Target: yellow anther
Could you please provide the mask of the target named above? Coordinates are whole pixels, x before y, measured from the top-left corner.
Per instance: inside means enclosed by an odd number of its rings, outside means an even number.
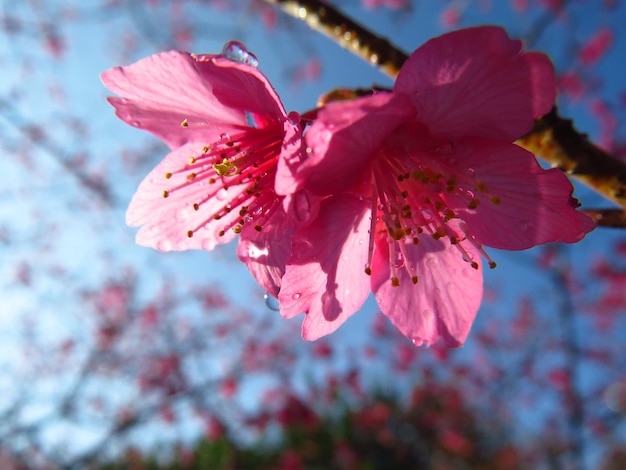
[[[479,267],[478,263],[473,261],[472,261],[470,265],[472,268],[477,270]]]
[[[194,237],[193,236],[193,231],[191,230],[190,229],[187,233],[187,237],[190,238]]]
[[[166,172],[165,174],[165,178],[168,179],[170,179],[172,175],[172,173],[170,172]]]
[[[490,269],[495,269],[497,266],[496,262],[492,261],[490,261],[489,264]]]
[[[189,123],[188,124],[188,119],[184,119],[181,123],[181,127],[185,128],[188,127]]]
[[[188,182],[189,181],[193,181],[196,177],[196,173],[192,173],[188,174],[186,178]]]
[[[213,164],[213,168],[219,176],[233,176],[239,173],[239,170],[236,165],[224,158],[222,162],[220,163]]]
[[[479,192],[487,192],[487,186],[486,184],[482,182],[478,182],[476,186],[475,185],[475,190]]]
[[[446,235],[445,231],[443,227],[438,227],[436,231],[432,234],[432,238],[436,240],[438,240],[442,238]]]
[[[167,190],[163,190],[162,194],[163,198],[167,198],[169,196],[169,192]]]
[[[400,283],[399,278],[395,276],[391,278],[391,281],[392,287],[399,287]]]
[[[367,266],[364,271],[367,275],[371,275],[372,273],[371,267]]]
[[[261,232],[262,230],[262,226],[260,225],[255,225],[254,229],[258,232]]]
[[[242,226],[240,225],[235,225],[232,229],[233,232],[237,234],[240,234],[242,231]]]
[[[193,209],[196,211],[198,211],[200,206],[199,205],[198,203],[194,203],[193,205]]]
[[[209,147],[208,146],[204,146],[202,150],[202,153],[205,154],[209,151]]]
[[[413,275],[411,278],[411,280],[414,285],[418,283],[418,277],[417,275]]]
[[[193,157],[190,157],[188,161],[190,165],[195,163],[196,161],[195,157],[191,156]]]

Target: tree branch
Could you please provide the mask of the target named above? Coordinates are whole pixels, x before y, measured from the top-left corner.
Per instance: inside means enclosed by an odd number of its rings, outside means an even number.
[[[361,25],[352,20],[327,3],[319,0],[264,0],[268,3],[277,6],[290,15],[305,22],[310,28],[329,37],[344,48],[349,50],[393,78],[397,76],[401,67],[408,58],[406,53],[393,45],[385,38],[376,35]]]

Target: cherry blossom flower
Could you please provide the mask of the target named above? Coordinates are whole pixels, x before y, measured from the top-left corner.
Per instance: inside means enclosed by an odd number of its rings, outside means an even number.
[[[543,170],[532,154],[512,143],[531,129],[534,118],[550,111],[555,99],[555,75],[549,59],[541,53],[521,53],[521,41],[511,40],[501,27],[480,27],[453,32],[434,39],[417,49],[403,66],[392,92],[380,92],[357,100],[332,103],[318,112],[318,119],[306,133],[307,159],[297,161],[286,159],[279,163],[276,186],[279,194],[301,186],[323,198],[316,221],[296,232],[279,297],[282,315],[289,318],[306,311],[302,329],[303,337],[312,340],[332,332],[361,307],[372,290],[382,311],[400,331],[416,344],[431,344],[441,339],[448,346],[460,346],[467,337],[482,297],[482,258],[492,268],[496,266],[482,245],[517,251],[548,242],[576,242],[594,227],[592,220],[577,210],[569,180],[558,169]]]
[[[315,206],[307,197],[297,199],[295,220],[287,214],[291,199],[278,196],[273,189],[277,162],[282,153],[293,156],[301,151],[301,129],[297,113],[287,114],[272,86],[256,67],[256,59],[240,43],[230,42],[223,49],[228,55],[195,55],[175,51],[157,54],[125,67],[117,67],[104,72],[101,79],[109,89],[121,96],[108,98],[119,117],[128,124],[154,133],[173,149],[147,176],[140,185],[127,210],[127,223],[132,226],[142,226],[137,235],[137,243],[163,251],[195,249],[211,250],[219,243],[226,243],[241,233],[238,254],[263,288],[273,295],[277,294],[296,221],[310,217]]]

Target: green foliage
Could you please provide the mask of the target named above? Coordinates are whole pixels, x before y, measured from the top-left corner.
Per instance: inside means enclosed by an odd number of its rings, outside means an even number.
[[[134,450],[118,461],[102,466],[99,470],[127,469],[132,470],[342,470],[381,470],[399,468],[507,469],[512,470],[528,465],[532,457],[508,441],[506,429],[500,424],[482,417],[463,401],[462,394],[453,388],[431,384],[414,390],[408,407],[391,397],[370,398],[368,402],[354,409],[343,406],[340,412],[331,413],[329,407],[321,417],[297,399],[291,398],[261,426],[261,437],[252,446],[243,446],[225,432],[214,439],[203,439],[192,449],[177,449],[167,462],[159,462],[151,455],[142,456]],[[272,441],[263,437],[265,432],[274,423],[282,426],[279,439]]]

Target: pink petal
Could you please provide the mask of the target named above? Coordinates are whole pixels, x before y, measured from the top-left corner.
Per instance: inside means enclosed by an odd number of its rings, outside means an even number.
[[[487,193],[473,192],[481,202],[475,210],[467,209],[467,201],[447,195],[446,200],[452,209],[456,210],[467,223],[470,232],[480,243],[497,248],[515,250],[524,249],[547,242],[578,242],[595,226],[592,220],[582,212],[575,210],[576,204],[571,196],[573,188],[567,177],[558,169],[545,170],[540,167],[532,154],[516,145],[476,138],[462,139],[455,144],[453,156],[466,171],[475,174],[476,180],[483,182],[487,188]],[[489,199],[495,196],[500,200],[496,205]]]
[[[275,187],[276,194],[287,195],[294,193],[298,186],[298,181],[296,178],[296,173],[298,169],[307,157],[304,147],[304,141],[300,125],[294,124],[288,120],[284,120],[284,135],[280,159],[278,160]]]
[[[131,226],[143,225],[137,235],[137,243],[164,251],[194,249],[211,249],[218,243],[226,243],[235,236],[228,228],[222,237],[218,233],[241,216],[234,210],[219,220],[214,220],[214,216],[246,189],[245,185],[230,185],[227,190],[222,189],[221,177],[217,177],[214,184],[196,181],[190,183],[187,179],[188,172],[176,172],[187,165],[190,156],[198,156],[203,152],[201,143],[192,143],[183,146],[167,155],[163,161],[147,175],[140,185],[130,204],[126,216],[127,224]],[[204,227],[196,232],[191,239],[186,233],[199,227]],[[198,209],[194,211],[193,204],[203,201],[208,198]],[[164,178],[167,172],[173,173],[170,179]],[[168,197],[163,198],[163,191],[169,191]]]
[[[101,77],[104,84],[113,92],[124,98],[109,98],[119,117],[130,125],[150,131],[165,141],[173,148],[190,141],[215,141],[221,133],[228,133],[229,128],[246,125],[245,108],[231,108],[221,103],[214,94],[214,89],[223,86],[224,76],[212,79],[200,71],[195,59],[187,53],[172,51],[151,56],[126,67],[115,67],[103,73]],[[186,129],[180,125],[185,118],[190,124]],[[232,73],[230,78],[234,78],[238,73]],[[213,124],[207,128],[206,123]]]
[[[319,214],[313,223],[299,230],[294,237],[291,255],[288,261],[279,296],[282,315],[288,319],[306,311],[302,332],[303,339],[314,340],[334,331],[362,306],[370,292],[369,279],[364,270],[367,259],[367,241],[369,237],[370,216],[369,205],[358,198],[346,195],[337,195],[322,201]]]
[[[218,56],[197,56],[197,66],[206,81],[213,84],[213,93],[222,105],[228,108],[242,110],[261,116],[266,119],[282,121],[287,116],[276,92],[265,76],[255,67],[237,62]]]
[[[263,226],[262,232],[258,232],[250,225],[244,226],[237,249],[238,258],[245,264],[259,285],[272,296],[277,297],[280,289],[281,279],[285,272],[285,264],[291,248],[291,240],[296,227],[281,209],[280,207]]]
[[[293,187],[289,179],[294,178],[306,188],[320,195],[326,195],[348,189],[360,183],[369,170],[369,165],[390,132],[408,118],[413,112],[403,97],[394,97],[391,93],[382,93],[348,102],[331,103],[319,112],[317,120],[305,134],[308,158],[302,163],[290,164],[290,162],[280,167],[277,177],[277,187]]]
[[[429,41],[415,51],[401,69],[393,91],[409,95],[418,113],[418,118],[428,125],[432,133],[440,137],[478,136],[509,141],[515,140],[530,130],[534,118],[548,112],[554,104],[556,90],[553,66],[545,55],[536,53],[521,54],[521,41],[509,39],[504,29],[490,26],[465,29],[449,33]]]
[[[372,287],[381,310],[401,332],[417,345],[435,343],[441,338],[447,347],[456,347],[461,345],[468,335],[481,302],[483,290],[481,271],[471,267],[469,263],[463,261],[459,250],[445,240],[435,240],[428,236],[422,236],[418,245],[406,244],[407,258],[404,262],[411,266],[420,279],[414,286],[406,269],[398,268],[399,287],[392,287],[388,245],[387,241],[377,241],[372,266]],[[481,255],[469,244],[465,248],[476,260]]]

